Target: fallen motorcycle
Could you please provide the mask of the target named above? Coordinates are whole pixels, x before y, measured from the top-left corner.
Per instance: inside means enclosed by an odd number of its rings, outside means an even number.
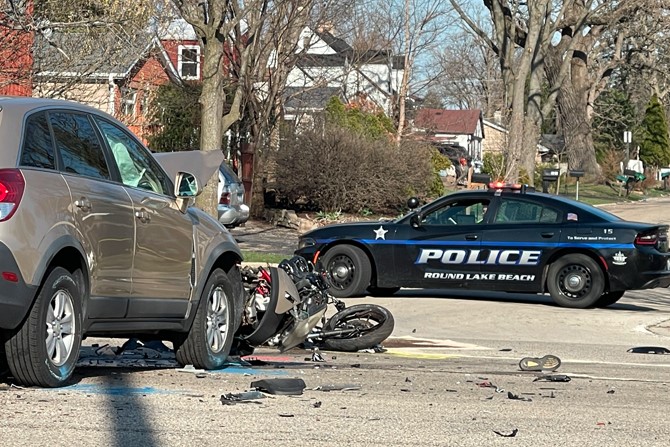
[[[350,352],[378,347],[392,332],[394,327],[393,315],[383,307],[371,304],[360,304],[347,307],[328,293],[328,285],[323,273],[317,272],[309,261],[297,256],[283,261],[276,267],[244,267],[241,273],[248,295],[241,327],[236,335],[238,351],[247,352],[255,347],[272,346],[284,351],[302,344],[328,350],[346,351]],[[334,306],[337,312],[329,318],[325,317],[329,306]]]

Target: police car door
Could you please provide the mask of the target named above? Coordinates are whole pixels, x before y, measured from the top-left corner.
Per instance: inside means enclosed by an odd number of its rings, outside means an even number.
[[[482,257],[485,261],[482,265],[482,276],[488,280],[479,287],[494,290],[528,292],[542,292],[542,272],[552,252],[559,248],[560,239],[562,212],[552,207],[526,198],[519,194],[503,193],[497,206],[487,225],[482,238]]]
[[[437,203],[414,216],[406,225],[399,226],[396,235],[403,242],[395,246],[396,273],[399,284],[405,287],[467,287],[472,281],[476,281],[480,270],[479,257],[482,223],[486,209],[490,201],[490,196],[478,196],[468,195],[467,199],[462,197]]]

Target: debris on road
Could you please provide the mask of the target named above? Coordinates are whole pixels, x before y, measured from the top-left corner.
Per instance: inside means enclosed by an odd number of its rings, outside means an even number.
[[[494,430],[492,431],[499,436],[504,437],[514,437],[517,435],[518,431],[519,430],[515,428],[509,433],[504,433]]]
[[[301,395],[306,387],[305,382],[299,378],[276,378],[272,379],[263,379],[255,381],[251,383],[251,388],[253,388],[266,393],[276,395]]]
[[[561,364],[561,359],[554,355],[546,355],[542,357],[526,357],[521,359],[519,363],[519,368],[523,371],[554,371],[558,369]]]
[[[516,400],[532,402],[532,399],[518,395],[508,391],[507,397],[511,400]]]
[[[537,377],[533,380],[534,382],[538,381],[559,382],[570,382],[572,378],[567,375],[561,374],[553,374],[551,375],[542,375]]]
[[[340,385],[332,384],[326,385],[321,385],[314,388],[311,390],[328,392],[333,391],[353,391],[362,389],[360,385],[352,384],[344,384]]]
[[[636,347],[628,349],[627,352],[631,353],[648,354],[670,354],[670,350],[664,347],[644,346],[642,347]]]
[[[233,405],[239,403],[248,403],[261,404],[261,402],[257,402],[254,400],[266,398],[264,394],[259,391],[254,390],[238,393],[229,393],[221,395],[220,399],[223,405]]]

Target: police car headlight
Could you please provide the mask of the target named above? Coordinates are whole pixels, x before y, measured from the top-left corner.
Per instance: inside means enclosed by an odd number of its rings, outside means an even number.
[[[298,249],[302,249],[303,248],[312,246],[316,245],[316,241],[314,239],[310,238],[302,238],[299,240],[299,244]]]

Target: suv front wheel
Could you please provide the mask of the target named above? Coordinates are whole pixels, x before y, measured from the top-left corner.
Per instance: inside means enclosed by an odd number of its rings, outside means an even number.
[[[49,274],[44,281],[31,310],[26,319],[16,332],[10,335],[5,343],[5,347],[9,369],[15,380],[24,386],[58,387],[66,384],[73,372],[78,359],[82,338],[81,294],[74,278],[80,278],[81,274],[74,274],[61,267],[56,267]]]
[[[229,354],[232,345],[235,328],[233,289],[226,273],[220,269],[216,269],[211,274],[203,290],[196,315],[189,334],[183,342],[176,347],[176,358],[179,363],[209,370],[221,368],[224,364]]]

